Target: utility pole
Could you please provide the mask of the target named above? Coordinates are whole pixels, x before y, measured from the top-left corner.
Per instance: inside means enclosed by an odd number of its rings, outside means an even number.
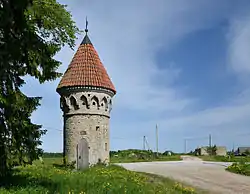
[[[158,157],[158,127],[156,123],[156,153]]]
[[[146,138],[147,137],[143,136],[143,150],[145,150],[145,145],[146,141],[145,143]]]
[[[187,151],[187,139],[184,139],[184,152],[186,155]]]
[[[211,149],[212,145],[212,138],[210,133],[209,135],[209,146]]]

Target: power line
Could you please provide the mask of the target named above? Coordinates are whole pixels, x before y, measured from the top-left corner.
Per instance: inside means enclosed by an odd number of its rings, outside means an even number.
[[[139,137],[110,137],[113,139],[139,139]],[[63,130],[62,129],[58,129],[51,127],[44,126],[41,128],[45,129],[54,130],[55,131],[59,131],[63,132]]]
[[[191,137],[187,138],[183,138],[186,140],[196,140],[207,139],[207,137]]]
[[[145,136],[145,142],[147,146],[148,150],[150,150],[150,147],[148,142]]]
[[[244,133],[235,135],[233,136],[245,136],[250,135],[250,133]]]
[[[110,139],[122,140],[133,139],[139,139],[139,137],[110,137]],[[42,128],[45,129],[49,129],[49,131],[52,130],[62,132],[64,131],[61,129],[52,128],[52,127],[43,126]]]
[[[187,153],[187,141],[190,140],[198,140],[207,139],[207,137],[193,137],[191,138],[184,138],[184,153]]]
[[[47,129],[59,131],[64,131],[62,129],[58,129],[51,127],[43,126],[42,124],[42,128]]]
[[[208,143],[211,148],[212,144],[212,134],[208,134],[210,135],[207,137],[192,137],[184,138],[184,150],[186,154],[187,151],[187,141],[203,140],[208,139]],[[246,136],[250,136],[250,132],[245,132],[247,133],[230,134],[228,135],[227,133],[227,136],[237,137]],[[234,144],[236,143],[233,143],[233,149],[235,145]],[[215,133],[213,136],[217,137],[216,136]]]

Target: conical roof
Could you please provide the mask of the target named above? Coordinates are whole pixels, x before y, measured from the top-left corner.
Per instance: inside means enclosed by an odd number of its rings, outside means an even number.
[[[114,86],[109,77],[106,70],[103,65],[99,57],[86,32],[86,34],[82,42],[79,47],[66,71],[63,76],[57,88],[57,92],[58,91],[63,88],[81,86],[87,86],[98,87],[110,90],[116,93]]]

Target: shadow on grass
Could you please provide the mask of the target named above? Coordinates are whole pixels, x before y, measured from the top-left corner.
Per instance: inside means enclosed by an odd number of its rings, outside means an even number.
[[[55,163],[53,165],[52,163],[53,167],[61,169],[66,169],[67,167],[67,166],[63,164],[59,164]]]
[[[17,191],[21,189],[19,188],[33,187],[35,188],[39,186],[42,187],[43,187],[49,190],[48,194],[54,194],[58,189],[60,185],[56,183],[52,182],[52,181],[42,177],[38,179],[39,178],[32,178],[28,175],[21,175],[15,174],[21,171],[17,169],[16,169],[7,175],[3,177],[0,177],[0,188],[4,188],[6,190],[13,190]]]
[[[52,166],[59,169],[68,170],[74,170],[75,168],[74,164],[71,164],[67,165],[63,164],[53,163]]]

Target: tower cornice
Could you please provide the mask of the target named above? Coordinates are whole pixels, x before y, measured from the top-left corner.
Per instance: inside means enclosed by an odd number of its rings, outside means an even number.
[[[115,92],[109,89],[103,87],[87,86],[74,86],[70,87],[66,87],[58,88],[57,89],[56,91],[61,95],[68,95],[72,93],[81,92],[100,92],[105,93],[110,96],[113,97],[115,94]]]

